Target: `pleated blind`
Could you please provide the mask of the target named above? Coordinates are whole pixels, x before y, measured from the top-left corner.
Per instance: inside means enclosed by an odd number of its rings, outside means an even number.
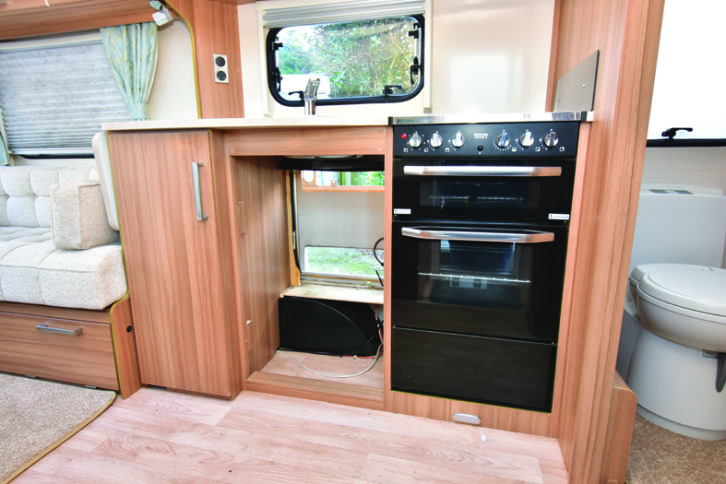
[[[100,38],[95,40],[46,47],[0,50],[0,107],[10,153],[22,155],[92,154],[91,143],[93,135],[101,129],[101,123],[130,120],[129,111],[112,76]]]
[[[409,16],[423,14],[425,7],[425,0],[358,0],[357,1],[339,2],[332,4],[316,4],[307,6],[270,8],[265,7],[265,3],[261,3],[263,23],[266,28],[273,28],[302,25],[312,25],[337,22],[349,22],[363,20],[403,16]]]

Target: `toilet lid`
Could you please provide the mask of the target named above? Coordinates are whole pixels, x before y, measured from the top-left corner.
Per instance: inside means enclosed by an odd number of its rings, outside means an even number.
[[[692,310],[719,316],[726,316],[726,269],[701,266],[693,266],[663,265],[665,266],[646,271],[639,283],[639,289],[653,297],[671,304]]]

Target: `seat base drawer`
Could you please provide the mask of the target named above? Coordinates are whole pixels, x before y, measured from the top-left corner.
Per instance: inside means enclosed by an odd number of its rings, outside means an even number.
[[[69,320],[0,312],[0,371],[51,379],[66,382],[115,390],[119,390],[110,326],[106,323]]]

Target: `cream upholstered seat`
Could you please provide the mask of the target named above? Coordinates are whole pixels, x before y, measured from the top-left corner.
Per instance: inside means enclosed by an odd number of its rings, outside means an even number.
[[[32,166],[0,167],[0,300],[24,303],[90,309],[103,309],[126,294],[126,283],[118,234],[109,227],[95,168],[88,166],[72,166],[59,168]]]

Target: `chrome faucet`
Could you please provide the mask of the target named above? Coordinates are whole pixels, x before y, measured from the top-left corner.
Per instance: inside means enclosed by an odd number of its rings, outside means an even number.
[[[314,115],[316,106],[317,94],[320,82],[320,78],[314,79],[310,78],[308,81],[305,89],[303,93],[304,109],[306,115]]]

